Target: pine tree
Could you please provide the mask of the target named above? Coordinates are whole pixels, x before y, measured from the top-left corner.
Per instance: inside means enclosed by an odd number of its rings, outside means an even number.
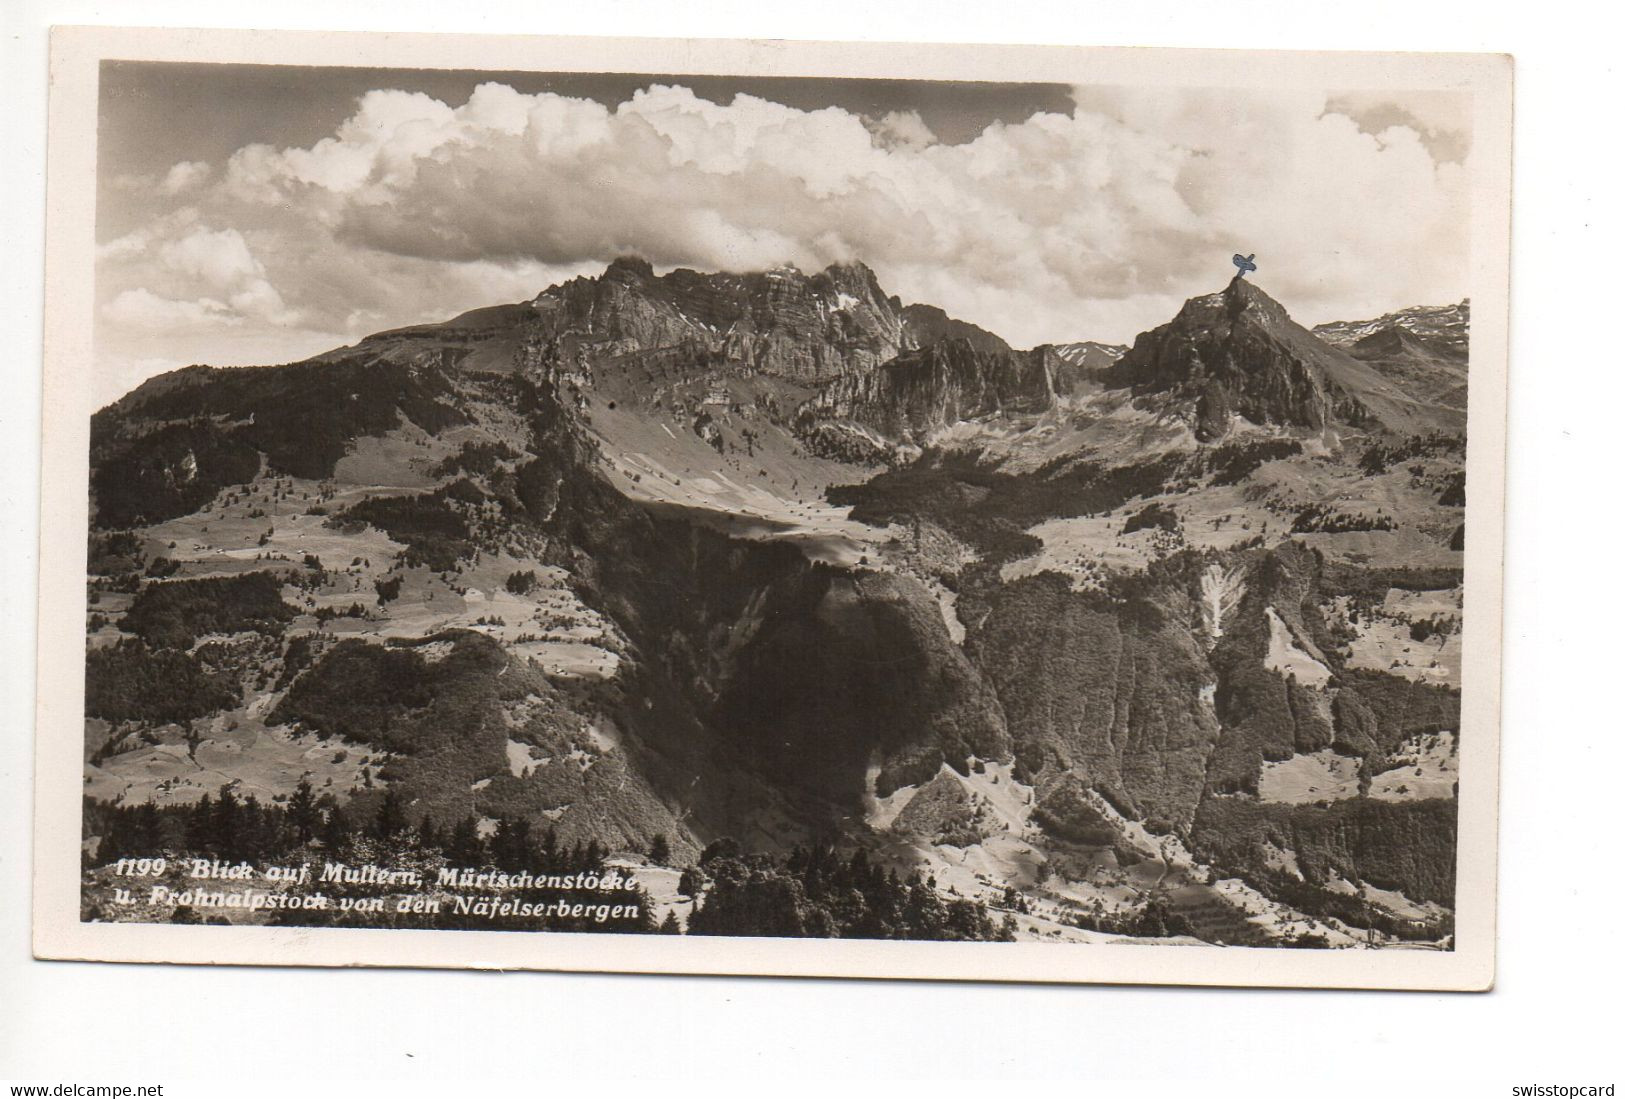
[[[349,820],[343,810],[336,805],[328,809],[320,836],[323,847],[332,854],[349,847],[351,833]]]
[[[657,927],[653,914],[653,904],[652,899],[642,887],[638,885],[632,892],[637,914],[630,922],[627,930],[646,933],[655,932]]]
[[[265,858],[276,848],[278,841],[277,833],[280,821],[260,805],[256,797],[251,794],[239,806],[238,831],[233,858],[251,862],[258,862]]]
[[[674,910],[668,912],[664,919],[660,924],[658,930],[662,934],[681,934],[682,930],[676,918]]]
[[[206,853],[211,850],[214,817],[212,800],[209,794],[205,793],[189,812],[186,825],[186,841],[188,849],[197,853]]]
[[[704,879],[700,871],[694,867],[688,867],[683,870],[680,876],[678,888],[679,894],[697,899],[703,890]]]
[[[94,860],[94,865],[104,865],[115,862],[121,857],[134,857],[137,850],[129,830],[125,827],[122,814],[109,814],[104,823],[100,825]]]
[[[532,839],[530,821],[505,817],[500,820],[491,842],[492,860],[499,868],[512,871],[520,871],[533,867],[537,861],[537,853]]]
[[[870,880],[870,865],[866,849],[859,847],[854,852],[848,865],[848,873],[853,884],[860,888],[864,888]]]
[[[472,815],[466,815],[454,827],[446,847],[447,862],[456,867],[477,867],[484,864],[485,858],[482,841],[478,833],[477,823]]]
[[[671,851],[669,841],[664,833],[659,833],[654,836],[649,849],[649,858],[652,863],[659,865],[666,865],[671,857]]]
[[[165,847],[163,823],[157,806],[150,802],[144,802],[131,811],[120,814],[118,831],[124,834],[129,849],[126,853],[139,857],[156,855]]]
[[[386,793],[375,819],[374,832],[379,839],[390,839],[406,829],[408,824],[405,809],[404,801],[398,792],[391,787]]]
[[[223,785],[219,792],[210,823],[210,849],[221,859],[234,860],[239,857],[240,838],[239,833],[241,812],[239,804],[229,785]]]
[[[321,816],[318,810],[314,791],[308,779],[302,778],[288,801],[287,815],[296,844],[303,846],[311,842],[321,824]]]

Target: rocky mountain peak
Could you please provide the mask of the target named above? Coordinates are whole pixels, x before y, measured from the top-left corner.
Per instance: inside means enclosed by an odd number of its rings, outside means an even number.
[[[1256,424],[1320,429],[1334,423],[1406,432],[1433,427],[1425,410],[1371,368],[1297,324],[1282,305],[1255,283],[1237,276],[1222,291],[1188,300],[1172,321],[1140,335],[1126,354],[1104,373],[1107,386],[1132,389],[1145,402],[1189,418],[1199,441],[1215,441],[1228,434],[1237,418]]]
[[[881,288],[878,278],[872,269],[859,260],[850,262],[831,264],[816,276],[827,280],[834,286],[844,289],[859,289],[878,298],[883,299],[887,296]]]
[[[1285,308],[1255,283],[1237,275],[1222,291],[1187,300],[1172,323],[1188,330],[1224,331],[1239,325],[1253,325],[1277,329],[1294,324]]]
[[[654,270],[650,262],[640,256],[625,255],[616,258],[606,268],[603,278],[607,281],[617,282],[627,285],[634,285],[655,278]]]
[[[751,273],[701,272],[682,267],[660,276],[642,257],[617,257],[598,278],[579,278],[544,290],[532,303],[542,335],[569,356],[588,353],[639,354],[682,346],[752,367],[764,373],[814,382],[875,367],[903,349],[900,303],[884,294],[872,270],[860,263],[833,265],[811,276],[789,266]]]
[[[954,318],[938,307],[920,304],[911,304],[900,310],[906,341],[910,348],[920,348],[946,339],[964,339],[978,350],[988,354],[1009,353],[1012,349],[1001,337],[978,326]]]

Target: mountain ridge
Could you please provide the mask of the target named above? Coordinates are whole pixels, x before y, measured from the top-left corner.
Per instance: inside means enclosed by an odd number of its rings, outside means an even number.
[[[1465,300],[1452,306],[1414,306],[1361,322],[1337,322],[1316,326],[1315,333],[1377,369],[1419,401],[1465,411],[1469,352],[1470,301]]]
[[[1229,433],[1233,416],[1260,426],[1277,425],[1319,430],[1341,421],[1357,427],[1379,427],[1403,435],[1446,424],[1377,373],[1342,350],[1323,341],[1291,319],[1284,308],[1257,285],[1237,275],[1222,292],[1189,299],[1173,320],[1138,336],[1129,350],[1106,371],[1107,387],[1128,389],[1141,397],[1160,397],[1189,403],[1199,441],[1216,441]]]
[[[302,363],[250,369],[191,368],[148,382],[92,419],[86,820],[107,820],[107,804],[197,805],[214,768],[269,804],[312,775],[330,812],[372,821],[391,797],[426,836],[461,828],[476,853],[522,827],[618,852],[652,883],[676,872],[641,862],[657,839],[685,867],[725,839],[766,859],[824,841],[920,881],[920,900],[970,899],[1006,912],[1020,936],[1088,942],[1180,932],[1194,941],[1313,945],[1446,940],[1452,891],[1460,626],[1463,445],[1374,366],[1307,332],[1252,283],[1200,297],[1105,366],[1053,346],[1022,351],[935,308],[899,305],[866,269],[705,277],[627,260],[519,303],[385,333]]]

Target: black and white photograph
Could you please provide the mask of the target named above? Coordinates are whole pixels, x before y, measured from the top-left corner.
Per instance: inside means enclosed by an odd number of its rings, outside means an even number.
[[[64,168],[52,194],[82,212],[51,243],[82,285],[49,326],[48,519],[42,666],[59,675],[40,712],[61,767],[39,786],[41,873],[54,881],[35,933],[44,956],[738,972],[1485,988],[1492,979],[1510,66],[1497,56],[912,51],[827,45],[764,64],[744,43],[678,51],[628,44],[613,67],[563,42],[449,66],[368,53],[149,51],[65,35]]]

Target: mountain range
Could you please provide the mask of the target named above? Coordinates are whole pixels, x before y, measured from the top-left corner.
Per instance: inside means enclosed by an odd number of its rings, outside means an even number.
[[[223,787],[270,807],[313,793],[327,821],[406,814],[423,855],[461,824],[488,847],[522,827],[622,858],[678,930],[867,935],[932,924],[853,915],[809,880],[807,850],[837,851],[916,881],[922,896],[976,906],[1015,937],[1089,942],[1141,938],[1257,945],[1449,945],[1453,909],[1468,305],[1305,329],[1255,283],[1237,278],[1124,347],[1084,341],[1022,350],[933,306],[901,303],[865,265],[708,274],[626,258],[522,301],[376,335],[301,363],[253,368],[190,367],[151,380],[93,417],[87,666],[87,894],[98,891],[120,811],[193,807]]]

